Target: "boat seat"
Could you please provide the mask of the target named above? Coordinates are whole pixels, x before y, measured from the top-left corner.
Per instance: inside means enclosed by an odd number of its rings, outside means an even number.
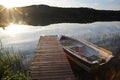
[[[90,58],[92,58],[94,60],[98,60],[100,58],[98,56],[94,55],[90,56]]]
[[[76,50],[74,51],[80,52],[80,51],[85,49],[86,48],[82,45],[81,47],[81,45],[79,46],[71,47],[71,49]]]

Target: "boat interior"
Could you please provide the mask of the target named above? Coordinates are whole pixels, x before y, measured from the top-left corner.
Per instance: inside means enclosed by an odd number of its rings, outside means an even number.
[[[82,56],[86,58],[87,56],[90,60],[91,58],[91,61],[97,61],[101,62],[101,61],[105,60],[106,57],[104,55],[100,55],[102,54],[97,50],[79,41],[72,39],[67,38],[63,38],[62,40],[61,38],[61,44],[66,47],[70,49],[68,50],[70,50],[80,56],[82,55]]]

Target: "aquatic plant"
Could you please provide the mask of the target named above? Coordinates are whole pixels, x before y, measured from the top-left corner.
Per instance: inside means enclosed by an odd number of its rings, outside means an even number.
[[[12,51],[11,51],[7,49],[8,50],[3,49],[2,44],[0,41],[0,80],[31,80],[31,77],[29,75],[28,70],[25,69],[25,65],[23,63],[24,55],[21,55],[18,51],[16,54],[12,48]]]
[[[116,33],[106,34],[101,36],[97,35],[95,36],[91,36],[88,38],[86,39],[89,41],[95,44],[97,44],[97,45],[107,49],[113,52],[113,55],[118,56],[120,56],[119,52],[120,54],[120,40],[119,42],[120,38],[120,32],[118,32]]]

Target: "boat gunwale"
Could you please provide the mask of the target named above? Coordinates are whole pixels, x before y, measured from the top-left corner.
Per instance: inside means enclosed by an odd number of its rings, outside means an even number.
[[[96,45],[85,40],[83,41],[85,42],[79,41],[81,40],[77,40],[73,38],[72,38],[62,35],[60,38],[60,43],[62,40],[65,41],[61,38],[67,38],[67,40],[70,40],[68,39],[73,40],[79,43],[80,42],[88,47],[90,46],[88,46],[85,44],[83,43],[86,42],[89,44],[90,44],[98,49],[99,49],[104,52],[108,54],[109,55],[106,59],[105,57],[105,62],[100,64],[101,65],[105,64],[106,63],[112,58],[115,57],[111,54],[113,53],[109,51]],[[77,54],[75,54],[64,46],[65,45],[62,45],[64,49],[68,51],[70,53],[72,53],[72,55],[85,61],[89,63],[90,64],[100,63],[98,62],[99,60],[99,58],[96,62],[96,60],[92,62],[88,61],[86,61],[86,59],[81,58],[81,56]],[[92,47],[90,47],[90,48],[91,48]],[[86,55],[86,57],[87,57],[87,56]]]
[[[68,49],[64,47],[63,47],[65,50],[69,52],[69,54],[71,54],[76,57],[76,58],[81,59],[86,62],[90,64],[95,64],[99,62],[97,61],[93,61],[93,62],[86,60],[88,59],[83,58],[77,54],[73,54],[75,53],[73,52]],[[86,55],[86,57],[87,57],[87,56]],[[88,58],[89,58],[89,57],[88,56]]]

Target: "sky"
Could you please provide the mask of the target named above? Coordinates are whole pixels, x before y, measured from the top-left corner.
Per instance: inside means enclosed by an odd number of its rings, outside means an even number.
[[[40,4],[44,4],[52,6],[65,7],[88,7],[97,9],[112,10],[120,10],[120,0],[0,0],[0,4],[2,4],[8,7],[22,6],[35,5],[35,4],[39,5]]]

